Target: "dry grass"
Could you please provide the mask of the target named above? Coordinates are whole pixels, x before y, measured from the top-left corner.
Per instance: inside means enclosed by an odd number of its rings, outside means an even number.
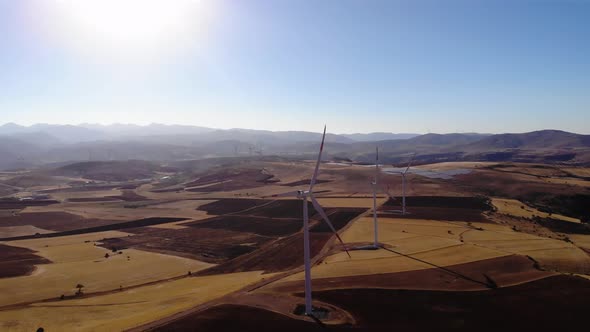
[[[0,330],[21,331],[35,331],[38,327],[42,327],[47,331],[118,331],[134,327],[168,316],[222,296],[262,279],[261,272],[249,272],[202,277],[186,278],[182,279],[86,299],[67,300],[48,303],[39,303],[32,306],[16,310],[0,311]]]
[[[51,193],[51,196],[55,199],[62,201],[72,198],[98,198],[110,196],[118,196],[122,194],[122,191],[117,189],[112,189],[110,190],[89,191],[71,192],[61,192]]]
[[[579,167],[575,167],[573,168],[563,168],[563,170],[568,172],[576,176],[586,177],[590,177],[590,168],[584,167],[585,168]]]
[[[577,246],[585,248],[589,250],[590,250],[590,235],[574,234],[570,234],[569,237]]]
[[[590,264],[590,258],[582,251],[573,245],[560,240],[543,238],[524,233],[516,232],[506,226],[486,223],[446,222],[426,220],[379,218],[379,242],[388,246],[398,253],[411,256],[407,257],[382,249],[374,251],[351,251],[351,259],[344,253],[337,253],[326,258],[312,269],[313,278],[323,278],[409,271],[437,266],[446,266],[477,261],[485,259],[516,254],[531,256],[547,269],[586,273]],[[342,235],[344,242],[373,242],[373,218],[365,217],[357,220]],[[298,273],[282,281],[302,280],[304,274]],[[426,264],[411,258],[415,258],[431,263]]]
[[[572,185],[586,187],[590,187],[590,181],[581,180],[581,179],[565,177],[566,178],[543,178],[543,181],[547,183],[555,184],[568,185]]]
[[[38,255],[43,256],[54,263],[38,266],[32,275],[5,279],[0,284],[0,291],[3,295],[0,299],[0,305],[5,305],[58,297],[62,294],[69,295],[74,293],[76,284],[83,283],[87,292],[105,291],[164,279],[185,274],[189,271],[197,271],[213,266],[210,264],[185,258],[131,249],[124,250],[121,255],[93,244],[103,238],[127,236],[127,233],[113,231],[72,236],[7,242],[10,245],[28,248],[38,251]],[[104,257],[107,252],[111,257]]]
[[[414,253],[403,251],[402,246],[392,249],[407,255],[428,262],[426,263],[385,250],[352,252],[352,259],[348,259],[346,254],[339,253],[312,268],[312,278],[325,278],[400,272],[432,268],[433,264],[439,266],[446,266],[477,261],[485,259],[505,256],[508,254],[493,250],[465,244],[457,244],[441,245],[441,241],[431,242],[437,246],[432,249]],[[303,273],[298,273],[280,281],[303,280]],[[412,239],[412,241],[430,241],[426,237],[422,239]]]
[[[190,227],[188,226],[184,226],[183,224],[195,221],[200,219],[195,219],[191,220],[182,220],[180,221],[167,223],[154,225],[149,226],[147,226],[151,228],[166,229],[184,229]],[[209,216],[204,216],[201,219],[207,218]]]
[[[21,236],[35,234],[35,233],[44,234],[49,233],[53,233],[53,231],[40,228],[30,225],[26,225],[22,226],[12,226],[0,227],[0,238],[4,238]]]
[[[211,202],[211,200],[183,200],[185,201],[167,202],[146,205],[141,202],[102,202],[68,203],[57,204],[41,207],[28,207],[23,211],[28,212],[66,212],[78,215],[87,218],[94,218],[98,219],[127,221],[153,217],[174,217],[195,219],[199,219],[204,215],[195,209],[199,206]]]
[[[417,168],[427,170],[446,170],[465,169],[469,169],[487,167],[499,164],[498,163],[492,162],[441,162],[443,163],[438,163],[425,165],[413,166],[413,168]]]
[[[492,198],[492,204],[497,208],[497,212],[503,214],[509,215],[514,217],[531,218],[538,216],[542,218],[550,218],[557,219],[570,222],[580,223],[580,220],[575,218],[565,216],[557,214],[553,214],[549,215],[548,213],[542,212],[536,209],[526,205],[520,201],[512,199],[496,198]]]
[[[331,207],[356,207],[363,208],[372,209],[373,205],[373,201],[372,197],[354,198],[324,198],[318,197],[317,199],[321,206],[328,208]],[[383,197],[377,197],[377,206],[382,204],[388,199]]]

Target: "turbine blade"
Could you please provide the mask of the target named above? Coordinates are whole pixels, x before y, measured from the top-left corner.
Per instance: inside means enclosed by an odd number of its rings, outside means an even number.
[[[392,193],[391,195],[391,190],[389,189],[389,185],[387,185],[387,189],[385,186],[379,187],[380,191],[395,201],[395,198]]]
[[[410,168],[414,158],[416,154],[414,153],[410,159],[410,160],[406,169],[404,172],[405,173],[407,173],[409,169]]]
[[[326,133],[326,126],[324,126],[324,129],[321,143],[317,161],[313,175],[313,176],[310,183],[309,190],[311,192],[314,185],[315,185],[319,171],[319,167],[323,150],[325,137]]]
[[[316,211],[318,212],[329,227],[336,236],[342,245],[343,245],[344,249],[349,257],[350,258],[351,258],[350,254],[346,247],[344,243],[328,218],[328,217],[323,209],[317,201],[314,196],[310,196],[311,200],[312,203]]]
[[[397,199],[393,195],[390,190],[390,186],[388,185],[386,186],[378,186],[380,192],[381,192],[387,195],[390,199],[395,200]]]

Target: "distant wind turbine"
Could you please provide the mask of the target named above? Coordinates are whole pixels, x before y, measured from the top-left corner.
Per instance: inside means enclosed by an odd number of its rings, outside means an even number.
[[[375,172],[373,180],[371,183],[373,191],[373,210],[374,232],[374,241],[372,245],[366,246],[357,247],[356,249],[379,249],[378,234],[378,228],[377,205],[377,189],[384,193],[391,198],[396,199],[390,194],[389,189],[386,190],[378,186],[378,178],[380,173],[379,162],[379,154],[378,147],[376,147],[375,160]]]
[[[402,214],[406,214],[406,175],[408,172],[411,166],[413,160],[415,156],[415,154],[413,154],[411,158],[405,171],[401,172],[393,172],[395,173],[399,173],[402,177]]]
[[[305,277],[305,315],[309,316],[313,316],[312,302],[311,277],[310,236],[309,231],[309,223],[308,200],[311,200],[312,205],[336,236],[344,248],[344,249],[350,258],[350,255],[344,243],[330,221],[324,210],[313,195],[313,188],[316,182],[318,176],[326,132],[326,126],[324,130],[315,169],[308,190],[300,190],[274,195],[271,197],[280,197],[293,196],[303,201],[303,221],[304,243],[304,255]]]
[[[375,164],[375,172],[374,179],[372,183],[373,191],[373,208],[374,230],[374,241],[373,246],[374,248],[378,248],[378,233],[377,210],[377,203],[376,198],[377,184],[378,186],[377,180],[379,172],[378,153],[378,147],[376,147]]]

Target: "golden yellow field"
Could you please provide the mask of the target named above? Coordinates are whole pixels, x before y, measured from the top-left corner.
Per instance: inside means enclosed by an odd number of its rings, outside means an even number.
[[[31,225],[26,225],[24,226],[3,226],[5,227],[0,226],[0,238],[4,238],[21,236],[33,234],[37,233],[41,234],[52,233],[53,231],[48,230],[39,228]]]
[[[121,190],[115,189],[108,190],[92,191],[70,192],[60,192],[52,193],[51,195],[54,199],[58,200],[63,201],[70,198],[98,198],[112,196],[117,196],[122,194]]]
[[[385,245],[395,252],[382,249],[378,250],[351,250],[351,259],[343,252],[328,257],[320,264],[313,267],[312,272],[314,278],[321,278],[399,272],[421,269],[432,268],[433,266],[402,255],[410,255],[414,258],[423,259],[434,265],[445,266],[504,256],[510,254],[491,248],[486,248],[460,242],[459,238],[461,233],[472,229],[465,223],[460,223],[410,219],[395,219],[379,218],[379,242]],[[359,219],[342,234],[343,240],[348,243],[373,242],[373,218],[365,217]],[[303,278],[303,274],[299,273],[283,280],[299,280]]]
[[[565,167],[567,168],[563,168],[563,170],[568,172],[576,176],[586,177],[590,177],[590,168],[586,167]]]
[[[587,249],[590,250],[590,235],[578,234],[571,234],[573,235],[569,235],[569,237],[575,244],[579,246]]]
[[[63,294],[70,295],[76,291],[75,286],[79,283],[83,284],[85,292],[93,292],[104,291],[141,284],[187,274],[188,271],[198,271],[213,265],[207,263],[185,258],[131,249],[124,249],[121,254],[114,253],[107,249],[94,245],[94,242],[109,237],[118,237],[127,236],[127,233],[113,231],[63,237],[4,242],[9,245],[23,247],[38,251],[38,255],[45,257],[54,263],[38,265],[32,275],[3,279],[0,283],[0,293],[4,294],[0,299],[0,306],[9,304],[36,301],[48,298],[56,298]],[[105,259],[107,253],[111,256]]]
[[[35,304],[31,306],[13,310],[0,311],[0,330],[21,331],[34,331],[41,326],[47,331],[68,331],[81,330],[104,331],[119,331],[157,320],[235,291],[263,278],[261,271],[240,273],[201,277],[190,277],[122,291],[95,297]],[[272,275],[266,274],[267,279]]]
[[[492,166],[498,164],[495,162],[441,162],[443,163],[438,163],[425,165],[413,166],[413,168],[428,170],[443,170],[466,169],[479,168],[483,167]]]
[[[312,268],[313,278],[324,278],[399,272],[430,268],[434,266],[447,266],[516,254],[531,256],[547,269],[562,269],[590,273],[590,257],[573,245],[561,240],[549,239],[514,231],[510,227],[494,224],[483,223],[449,222],[412,219],[395,219],[379,218],[379,241],[395,252],[382,249],[378,250],[351,250],[351,259],[343,252],[326,257],[322,262]],[[373,241],[373,218],[363,217],[354,222],[341,236],[346,243],[367,243]],[[298,273],[282,280],[286,281],[301,280],[304,273]],[[422,259],[431,264],[426,264],[412,258]],[[411,255],[411,258],[399,255]]]
[[[575,178],[545,178],[544,181],[548,183],[558,184],[573,185],[585,187],[590,187],[590,181],[583,180]]]
[[[539,211],[536,209],[526,205],[520,201],[512,199],[496,198],[492,198],[492,204],[498,209],[498,213],[510,215],[516,217],[532,218],[534,216],[538,216],[542,218],[547,218],[549,217],[555,219],[572,222],[579,223],[581,220],[574,218],[565,216],[557,214],[551,214],[551,216],[547,213]]]
[[[354,198],[326,198],[318,197],[317,199],[320,204],[324,207],[354,207],[373,208],[373,201],[372,197]],[[377,197],[377,204],[378,206],[384,203],[388,199],[383,197]]]
[[[298,295],[281,291],[302,283],[304,276],[301,264],[283,264],[284,255],[265,256],[270,248],[289,254],[289,259],[300,259],[303,253],[301,240],[300,211],[291,207],[300,204],[285,204],[285,211],[249,207],[253,202],[222,201],[226,198],[272,199],[272,195],[306,188],[315,161],[266,163],[264,171],[273,174],[280,182],[222,192],[151,192],[160,180],[139,186],[134,192],[150,200],[135,202],[67,202],[68,198],[113,196],[121,194],[121,189],[57,193],[51,197],[64,201],[54,205],[26,207],[19,213],[56,211],[71,213],[88,218],[126,221],[154,217],[177,217],[185,220],[147,226],[137,230],[100,232],[88,234],[5,242],[1,244],[32,249],[53,263],[38,265],[30,276],[0,278],[0,331],[34,331],[41,326],[47,331],[117,331],[140,326],[199,306],[203,308],[223,303],[250,304],[278,312],[285,309],[292,319],[292,308],[275,309],[271,298],[288,297],[293,307],[303,301]],[[529,268],[537,278],[576,272],[587,278],[590,273],[590,235],[563,234],[547,226],[540,232],[517,226],[530,221],[518,218],[549,217],[579,224],[579,219],[555,214],[549,215],[513,199],[491,198],[497,212],[478,207],[485,215],[458,213],[463,205],[451,203],[443,208],[436,197],[419,207],[431,218],[440,220],[419,219],[418,208],[406,217],[383,212],[378,221],[380,250],[356,250],[373,242],[374,230],[372,214],[373,202],[370,182],[375,171],[370,167],[326,164],[323,168],[316,188],[318,201],[325,208],[361,208],[359,217],[347,224],[339,223],[340,234],[350,251],[351,259],[342,250],[334,236],[314,233],[314,251],[322,245],[312,267],[312,278],[324,289],[354,287],[372,287],[363,280],[376,280],[381,276],[367,277],[373,275],[414,271],[420,272],[393,276],[385,275],[379,287],[400,287],[386,282],[389,277],[413,280],[415,275],[430,277],[452,266],[497,258],[502,259],[457,267],[481,278],[483,273],[505,269],[515,275]],[[511,165],[500,169],[508,172],[478,169],[498,164],[483,162],[456,162],[419,166],[415,168],[431,170],[469,169],[471,176],[486,173],[527,178],[533,186],[573,185],[581,191],[588,181],[572,178],[542,178],[520,173],[527,166]],[[412,173],[408,178],[407,195],[459,196],[459,200],[440,200],[444,202],[465,202],[465,196],[475,196],[460,179],[433,179]],[[168,252],[190,257],[200,257],[217,265],[186,258],[135,249],[124,249],[121,254],[96,245],[104,238],[119,238],[137,236],[128,242],[140,248],[149,241],[176,249]],[[187,226],[183,224],[215,216],[198,210],[199,206],[220,200],[216,212],[232,218],[216,218],[212,222]],[[0,226],[0,237],[47,231],[30,226]],[[381,174],[380,184],[389,185],[392,194],[399,197],[401,189],[399,175]],[[261,218],[255,213],[244,219],[232,208],[241,206],[266,216]],[[214,266],[217,275],[196,277],[194,273]],[[181,178],[188,183],[201,175],[196,172]],[[269,303],[257,303],[255,297],[264,292]],[[83,284],[84,296],[74,296],[77,284]],[[428,206],[450,212],[445,216],[428,210]],[[429,285],[414,283],[408,289],[429,289]],[[379,192],[377,206],[384,204],[389,198]],[[530,172],[552,172],[551,168],[531,168]],[[522,278],[509,279],[516,283],[527,282],[527,270]],[[264,269],[272,273],[257,271],[235,273],[231,272]],[[253,284],[249,292],[236,291]],[[517,267],[508,265],[515,256]],[[499,278],[498,287],[508,285]],[[587,174],[582,170],[575,169],[576,174]],[[277,227],[283,218],[286,226]],[[200,187],[218,185],[221,181]],[[303,185],[290,185],[301,180]],[[488,270],[479,269],[489,263]]]
[[[213,201],[211,200],[186,200],[179,202],[162,201],[162,203],[154,202],[140,208],[128,208],[124,207],[136,204],[145,204],[134,202],[97,202],[72,203],[68,202],[64,203],[46,206],[34,206],[25,208],[23,213],[32,212],[65,212],[78,215],[87,218],[92,218],[112,220],[122,220],[126,221],[154,217],[176,217],[194,219],[200,219],[206,215],[204,212],[195,210],[200,206]]]

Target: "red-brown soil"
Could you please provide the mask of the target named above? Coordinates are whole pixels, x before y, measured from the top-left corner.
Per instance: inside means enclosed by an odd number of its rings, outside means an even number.
[[[233,214],[195,222],[188,225],[198,228],[221,228],[234,231],[248,232],[270,236],[282,236],[292,234],[301,230],[302,225],[301,208],[302,202],[298,200],[288,200],[266,201],[263,205],[258,205],[261,200],[237,199],[239,200],[223,200],[201,206],[202,210],[218,212],[237,211]],[[257,250],[205,271],[200,274],[211,274],[258,270],[270,272],[282,271],[294,268],[302,264],[303,234],[298,233],[286,238],[282,238],[268,243]],[[331,230],[323,221],[317,222],[319,218],[310,203],[309,208],[312,222],[314,223],[311,227],[311,246],[312,256],[316,255],[332,236]],[[340,229],[366,210],[357,208],[331,208],[326,210],[336,230]],[[228,204],[236,202],[236,205]]]
[[[197,314],[188,316],[154,329],[152,331],[170,332],[189,331],[215,331],[219,332],[232,331],[251,331],[256,332],[261,331],[284,332],[295,331],[299,332],[308,331],[325,331],[322,328],[306,321],[292,319],[288,317],[271,311],[245,306],[226,304],[211,308]],[[233,321],[226,321],[229,319]]]
[[[235,231],[256,233],[255,234],[267,236],[286,236],[294,233],[300,230],[302,226],[302,222],[301,219],[287,218],[273,218],[250,216],[227,215],[189,223],[184,225],[200,228],[223,229]]]
[[[266,204],[271,202],[270,200],[256,199],[239,199],[224,199],[202,205],[197,208],[197,210],[204,211],[211,215],[220,215],[234,213],[248,209]]]
[[[78,220],[76,228],[57,232],[14,237],[6,239],[0,239],[1,240],[17,240],[35,238],[39,238],[56,237],[70,235],[82,234],[107,231],[112,230],[117,230],[141,227],[159,224],[179,221],[186,220],[186,218],[151,217],[153,218],[147,218],[130,221],[108,221],[98,220],[99,223],[107,222],[107,224],[102,224],[90,227],[87,224],[83,225],[82,222],[94,219],[80,219],[84,221]],[[64,224],[57,224],[62,228]],[[71,222],[69,226],[73,226]],[[40,226],[36,227],[45,228]]]
[[[0,200],[0,210],[20,210],[25,208],[29,206],[45,206],[60,203],[55,200],[37,200],[23,201],[8,199],[6,200]]]
[[[303,265],[303,233],[299,233],[292,236],[274,241],[264,246],[258,250],[236,258],[226,263],[198,272],[198,275],[210,275],[224,273],[229,273],[247,271],[263,270],[266,272],[275,272],[288,270]],[[312,257],[318,254],[332,236],[332,233],[310,233],[310,239],[311,255]]]
[[[200,228],[190,227],[182,229],[162,229],[143,227],[142,228],[126,229],[125,231],[137,234],[129,237],[108,239],[102,241],[105,248],[120,250],[126,248],[133,248],[151,251],[166,253],[183,257],[193,258],[212,263],[222,263],[239,256],[253,251],[272,239],[254,234],[221,229]]]
[[[197,210],[205,211],[209,214],[216,215],[232,214],[276,218],[302,218],[302,200],[280,200],[250,199],[220,199],[220,200],[200,206]],[[310,215],[315,214],[315,210],[309,202],[308,205]]]
[[[470,197],[448,196],[406,196],[406,206],[419,207],[432,207],[449,208],[472,209],[483,211],[488,211],[492,210],[492,206],[490,204],[488,198],[481,196]],[[397,200],[390,199],[383,204],[385,206],[400,206],[401,202],[401,198],[395,199]]]
[[[311,179],[303,179],[305,180],[301,180],[288,183],[280,184],[283,186],[288,186],[292,187],[299,186],[305,186],[305,185],[309,186]],[[332,182],[331,180],[327,180],[317,179],[316,182],[316,184],[327,183]]]
[[[272,203],[266,206],[247,211],[248,215],[226,215],[189,223],[184,225],[199,228],[224,229],[228,230],[253,233],[266,236],[286,236],[299,231],[302,227],[302,218],[299,216],[294,218],[282,217],[265,217],[276,212],[282,206],[295,204],[283,204],[291,201],[280,201],[281,204]],[[339,208],[335,209],[327,209],[326,211],[335,229],[338,230],[345,226],[348,222],[365,212],[365,209],[351,208]],[[321,222],[311,228],[311,232],[332,232],[325,222]],[[289,211],[287,206],[287,210],[282,212],[283,215],[287,215],[294,211]],[[293,214],[300,214],[301,212]],[[291,207],[296,208],[297,206]]]
[[[141,185],[137,183],[130,183],[118,187],[118,189],[123,189],[132,190],[137,188]]]
[[[252,210],[247,211],[248,215],[260,216],[276,218],[299,218],[301,221],[302,215],[303,204],[301,200],[277,200],[267,204],[263,205]],[[309,215],[311,216],[315,215],[316,212],[312,205],[308,201],[308,205]]]
[[[119,199],[114,196],[111,196],[107,197],[86,197],[72,198],[66,199],[70,202],[106,202],[111,201],[109,202],[115,201],[119,201]]]
[[[479,222],[485,223],[490,222],[480,210],[470,209],[448,208],[420,207],[413,207],[407,206],[406,209],[407,213],[403,215],[399,212],[402,208],[383,207],[379,208],[378,217],[391,218],[414,219],[440,220],[445,221],[456,221]]]
[[[52,262],[40,256],[35,255],[35,252],[29,249],[0,244],[0,278],[16,277],[30,274],[34,269],[36,264],[47,264]]]
[[[540,191],[553,192],[556,190],[563,192],[559,187],[554,184],[548,184],[538,181],[534,181],[520,175],[481,169],[475,170],[470,173],[456,176],[453,179],[457,184],[463,186],[465,190],[482,193],[489,196],[500,197],[513,197],[522,195],[532,191]]]
[[[274,175],[267,173],[259,169],[235,170],[236,169],[224,169],[224,170],[203,176],[194,181],[185,184],[185,187],[202,186],[208,185],[206,187],[189,189],[186,191],[197,192],[208,192],[229,191],[253,188],[261,186],[261,184],[276,182],[274,179]],[[225,183],[217,183],[223,181]]]
[[[120,200],[132,202],[140,201],[144,201],[151,200],[143,196],[136,193],[132,190],[123,190],[122,194],[117,196],[109,196],[105,198],[109,198],[118,199]]]
[[[82,186],[77,186],[64,188],[60,188],[44,190],[39,191],[39,192],[44,193],[58,193],[77,192],[98,191],[111,190],[119,187],[119,185],[86,185]]]
[[[137,160],[130,160],[126,161],[92,161],[75,163],[60,167],[51,172],[56,175],[73,176],[80,176],[89,179],[105,181],[126,181],[140,179],[152,178],[159,171],[171,171],[169,169],[147,161]]]
[[[407,289],[442,290],[456,291],[463,290],[482,290],[491,288],[507,286],[551,276],[553,273],[542,271],[536,268],[534,262],[524,256],[516,255],[508,256],[437,268],[431,264],[431,269],[392,273],[376,274],[369,275],[314,279],[313,284],[314,290],[325,290],[339,288],[384,288]],[[304,288],[303,282],[295,281],[272,287],[274,291],[285,293],[293,293],[302,292]]]
[[[65,231],[111,224],[119,222],[108,220],[83,218],[83,217],[77,215],[64,212],[35,212],[33,213],[21,213],[15,216],[0,217],[0,226],[16,226],[31,225],[40,228],[55,231]]]
[[[314,292],[314,299],[329,303],[345,310],[352,314],[356,321],[355,325],[324,326],[311,321],[296,320],[280,314],[256,308],[226,304],[214,307],[177,320],[155,329],[159,331],[280,331],[393,331],[532,331],[536,330],[575,331],[586,325],[587,300],[590,295],[590,281],[577,277],[560,275],[510,287],[478,291],[444,291],[373,289],[340,289]]]
[[[586,223],[574,223],[557,219],[549,218],[535,218],[534,220],[539,224],[549,229],[554,232],[558,232],[570,234],[583,234],[587,235],[590,234],[590,224]]]
[[[406,208],[407,214],[402,215],[398,212],[387,213],[387,211],[396,211],[401,210],[401,198],[394,200],[390,198],[379,209],[379,216],[389,218],[420,219],[456,221],[456,220],[472,222],[490,222],[483,213],[493,210],[487,198],[483,197],[462,197],[440,196],[411,196],[406,198]]]
[[[337,231],[346,226],[349,222],[357,217],[367,210],[363,208],[329,208],[331,209],[326,209],[326,213],[331,222],[333,226]],[[321,221],[310,229],[311,232],[332,232],[328,225],[323,221]]]
[[[176,192],[180,192],[184,191],[184,188],[180,186],[175,186],[171,188],[168,188],[156,189],[150,190],[150,192],[155,193],[161,193]]]

